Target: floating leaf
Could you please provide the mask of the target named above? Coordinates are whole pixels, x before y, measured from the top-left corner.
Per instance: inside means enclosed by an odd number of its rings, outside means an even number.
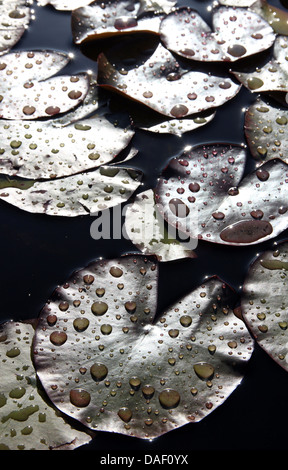
[[[11,204],[16,206],[20,209],[33,213],[43,213],[48,215],[72,217],[83,215],[94,215],[103,210],[114,206],[127,200],[138,187],[141,183],[142,172],[118,167],[107,167],[103,166],[96,170],[63,178],[46,181],[33,181],[17,179],[11,180],[5,177],[0,180],[0,188],[4,190],[0,194],[0,198]]]
[[[246,87],[252,92],[282,91],[287,93],[288,89],[288,72],[287,55],[288,37],[278,35],[274,43],[273,54],[274,58],[273,58],[260,67],[254,68],[246,72],[233,71],[234,76]]]
[[[98,83],[105,88],[119,92],[132,99],[142,103],[160,113],[173,118],[180,118],[222,105],[237,94],[239,87],[231,79],[192,70],[187,66],[184,70],[170,52],[160,44],[150,58],[142,65],[128,71],[117,71],[106,58],[104,54],[100,54],[98,58]]]
[[[60,10],[66,11],[66,10],[70,11],[88,5],[94,0],[37,0],[37,4],[40,6],[52,5],[55,9]]]
[[[259,98],[256,102],[252,104],[246,112],[245,119],[245,133],[250,150],[254,158],[260,162],[276,158],[277,157],[288,163],[287,155],[288,145],[287,132],[286,128],[288,121],[288,110],[286,109],[278,108],[267,103]]]
[[[59,409],[93,429],[115,432],[143,438],[151,439],[187,423],[199,421],[220,405],[242,380],[245,365],[253,352],[253,342],[242,320],[236,317],[232,310],[236,301],[235,293],[219,279],[213,278],[204,283],[165,311],[159,319],[155,319],[157,300],[158,264],[155,260],[139,255],[110,260],[98,260],[73,275],[65,285],[57,288],[52,298],[41,311],[35,341],[35,361],[38,375],[51,400]],[[221,394],[214,393],[216,388],[221,390]]]
[[[91,118],[79,121],[61,127],[56,120],[56,124],[52,120],[42,121],[0,121],[0,136],[1,140],[0,157],[0,172],[12,176],[18,176],[33,179],[46,179],[71,175],[98,167],[111,161],[128,145],[134,134],[132,130],[117,127],[107,118],[95,115]]]
[[[175,237],[175,233],[173,239],[164,226],[162,217],[158,215],[157,206],[155,205],[154,194],[153,190],[148,190],[141,193],[135,197],[135,201],[127,207],[125,214],[125,227],[126,233],[129,238],[144,254],[151,255],[156,255],[159,261],[170,261],[176,259],[191,257],[192,258],[197,256],[192,250],[191,243],[189,247],[181,244]],[[197,239],[194,244],[196,249]]]
[[[63,53],[46,51],[21,51],[2,55],[0,63],[0,76],[1,80],[0,89],[0,114],[2,118],[9,119],[33,119],[41,117],[51,117],[69,110],[77,106],[85,97],[89,89],[89,80],[87,74],[80,74],[73,76],[64,75],[48,78],[61,70],[70,61],[69,56]]]
[[[0,15],[1,19],[0,30],[0,55],[8,52],[12,47],[16,45],[23,35],[31,19],[31,14],[30,9],[25,0],[2,0],[0,6]]]
[[[288,372],[288,355],[287,338],[288,328],[286,288],[287,290],[287,274],[288,264],[287,260],[288,250],[288,243],[283,243],[276,246],[274,250],[267,251],[258,256],[256,260],[251,266],[245,281],[243,289],[243,293],[241,301],[242,311],[245,321],[255,338],[258,344],[283,368]]]
[[[141,8],[141,13],[147,13],[139,18],[140,6],[140,1],[131,2],[130,0],[112,1],[105,0],[104,2],[100,2],[96,1],[85,7],[77,9],[72,12],[72,29],[73,39],[76,44],[82,44],[87,41],[93,40],[113,35],[120,35],[137,32],[148,32],[158,35],[160,23],[162,17],[155,12],[151,6],[153,2],[147,2],[147,6],[144,11]],[[157,9],[157,2],[155,4]]]
[[[288,35],[288,13],[285,11],[270,4],[265,0],[257,0],[250,6],[250,10],[257,13],[265,19],[277,34]]]
[[[213,32],[197,12],[188,7],[182,7],[174,11],[168,15],[162,20],[160,30],[160,36],[162,41],[168,49],[180,55],[189,59],[204,61],[234,61],[257,53],[267,49],[274,43],[275,35],[272,28],[258,15],[245,9],[222,7],[217,8],[213,15]]]
[[[288,227],[288,218],[283,209],[286,205],[288,188],[287,184],[288,166],[280,160],[270,161],[266,163],[259,169],[247,175],[241,180],[245,159],[245,150],[237,146],[210,145],[205,147],[201,146],[177,158],[172,159],[167,170],[168,177],[162,176],[159,180],[155,193],[159,211],[167,222],[192,238],[198,237],[206,241],[239,246],[258,243],[274,237]]]
[[[52,407],[44,397],[43,390],[39,388],[33,363],[31,359],[31,352],[34,330],[32,324],[12,321],[1,324],[0,331],[1,382],[0,401],[0,450],[72,450],[89,442],[92,438],[85,432],[74,430],[64,420],[56,409]]]

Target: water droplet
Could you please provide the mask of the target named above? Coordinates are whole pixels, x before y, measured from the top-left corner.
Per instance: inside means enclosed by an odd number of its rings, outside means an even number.
[[[150,399],[152,398],[155,392],[155,391],[154,387],[153,387],[149,385],[145,385],[142,389],[142,392],[145,398],[149,400]]]
[[[129,301],[125,303],[125,308],[128,313],[132,313],[135,312],[137,306],[136,302],[132,301]]]
[[[103,288],[97,288],[96,290],[96,294],[98,297],[102,297],[105,293],[105,289]]]
[[[189,111],[189,110],[185,105],[179,104],[177,105],[176,105],[170,110],[170,114],[175,117],[178,118],[184,117]]]
[[[245,55],[247,51],[245,47],[239,44],[234,44],[236,45],[229,46],[227,50],[228,53],[234,57],[240,57]]]
[[[186,215],[188,215],[190,211],[188,207],[184,202],[177,198],[174,198],[169,201],[169,207],[172,213],[177,217],[183,218],[188,216]]]
[[[273,232],[273,227],[268,221],[256,220],[251,221],[243,221],[232,224],[227,227],[221,231],[220,236],[221,239],[226,242],[237,243],[251,243],[256,241],[269,235]]]
[[[123,274],[123,270],[116,266],[112,266],[114,267],[111,267],[110,271],[109,271],[112,276],[117,278],[122,276]]]
[[[83,276],[83,280],[85,284],[90,285],[94,282],[94,276],[89,274]]]
[[[56,106],[50,106],[45,109],[45,113],[51,116],[58,114],[60,112],[60,108]]]
[[[179,333],[179,330],[177,329],[170,329],[168,333],[170,334],[168,335],[172,338],[174,338],[178,337]]]
[[[195,182],[196,183],[190,183],[189,186],[189,190],[194,193],[199,191],[200,190],[200,186],[199,184]]]
[[[22,111],[23,111],[24,114],[28,116],[34,114],[36,110],[37,109],[33,106],[27,106],[29,105],[25,106],[24,106]]]
[[[9,394],[10,398],[18,399],[22,397],[26,393],[26,389],[23,387],[17,387],[13,389],[12,389]]]
[[[102,334],[107,335],[109,335],[112,331],[112,326],[109,324],[103,324],[100,329]]]
[[[89,405],[91,398],[90,393],[83,389],[74,389],[70,391],[70,401],[73,405],[81,408]]]
[[[115,29],[119,30],[123,30],[136,27],[138,24],[137,18],[135,17],[120,17],[115,19],[114,25]]]
[[[118,412],[118,417],[119,415],[120,419],[126,423],[127,423],[131,420],[132,416],[132,412],[129,408],[125,407],[121,407]]]
[[[89,325],[89,320],[86,318],[78,317],[80,318],[76,318],[73,322],[73,325],[76,331],[81,332],[85,331]]]
[[[190,326],[192,322],[192,318],[188,315],[183,315],[182,317],[181,315],[180,321],[181,325],[185,327],[186,327]]]
[[[250,90],[255,90],[263,86],[264,84],[264,83],[260,78],[256,77],[250,77],[252,78],[248,78],[247,83]]]
[[[263,218],[264,214],[261,210],[254,210],[256,211],[251,211],[250,214],[253,218],[259,220]]]
[[[141,384],[141,380],[140,379],[136,377],[132,377],[129,381],[129,383],[132,389],[136,391],[139,390]]]
[[[263,169],[260,169],[256,171],[256,175],[260,181],[267,181],[270,175],[269,172]]]
[[[171,389],[167,389],[160,392],[159,397],[159,401],[162,407],[166,409],[172,409],[178,406],[180,402],[180,394],[175,390]]]
[[[143,97],[146,98],[152,98],[153,97],[153,93],[150,91],[146,91],[143,93]]]
[[[21,352],[19,348],[15,347],[12,348],[6,352],[7,357],[12,358],[17,357],[20,353]]]
[[[53,331],[50,336],[50,340],[54,345],[59,346],[63,345],[67,340],[67,334],[63,331]]]
[[[99,363],[96,363],[91,366],[90,371],[91,375],[94,380],[98,382],[104,380],[106,377],[108,373],[108,371],[107,367],[103,364]]]
[[[214,374],[214,368],[211,364],[204,362],[199,362],[201,363],[194,364],[193,367],[196,374],[199,378],[203,380],[207,380],[212,378]]]
[[[216,212],[212,213],[213,218],[217,220],[223,220],[225,218],[225,214],[221,212]]]
[[[103,315],[107,312],[108,308],[108,306],[105,302],[99,301],[95,302],[94,302],[91,307],[91,310],[93,314],[99,316]]]

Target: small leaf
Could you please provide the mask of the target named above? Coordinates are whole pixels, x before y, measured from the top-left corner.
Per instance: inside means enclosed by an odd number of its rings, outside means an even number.
[[[125,227],[126,233],[131,240],[144,254],[157,256],[159,261],[169,261],[188,257],[195,258],[196,254],[192,251],[191,242],[189,247],[175,239],[175,233],[173,238],[165,228],[162,217],[158,215],[157,207],[154,200],[154,194],[152,190],[148,190],[141,193],[135,197],[135,201],[127,207],[125,214]],[[194,240],[194,244],[193,248],[196,248],[197,240]]]
[[[89,89],[89,80],[86,74],[80,74],[73,76],[58,76],[48,79],[53,75],[63,68],[70,60],[68,56],[62,53],[46,51],[20,51],[7,54],[1,57],[0,66],[0,76],[1,80],[0,89],[0,114],[2,118],[9,119],[35,119],[41,117],[51,117],[67,111],[77,106],[85,97]]]
[[[287,310],[287,273],[288,265],[287,261],[288,249],[287,243],[280,243],[272,250],[266,251],[260,254],[250,268],[244,283],[242,299],[241,300],[242,313],[246,323],[258,344],[270,355],[275,362],[288,371],[287,338],[288,331]]]
[[[32,342],[34,337],[34,330],[32,324],[12,321],[1,324],[0,333],[1,381],[0,404],[0,450],[71,450],[87,443],[92,439],[88,433],[75,430],[59,415],[59,411],[52,407],[45,398],[42,388],[39,388],[35,370],[31,357]]]
[[[98,83],[106,89],[117,91],[132,99],[142,103],[160,113],[173,118],[181,119],[186,116],[223,105],[227,101],[233,98],[239,92],[239,87],[230,79],[192,70],[188,65],[185,69],[181,67],[171,53],[160,44],[152,55],[143,65],[125,72],[116,70],[102,53],[98,58]]]
[[[35,361],[38,375],[53,403],[68,416],[72,416],[93,429],[120,433],[145,439],[152,439],[184,424],[199,421],[223,403],[242,380],[245,365],[253,352],[253,342],[242,320],[234,315],[233,310],[237,295],[226,285],[215,277],[209,280],[167,309],[159,319],[155,319],[158,281],[158,262],[141,255],[133,255],[111,260],[98,260],[73,275],[65,285],[57,288],[52,298],[43,309],[40,315],[35,344]],[[221,396],[214,392],[221,387]]]
[[[270,104],[265,102],[259,98],[256,102],[252,104],[246,112],[245,119],[245,132],[250,151],[255,159],[261,162],[276,158],[280,158],[288,163],[287,153],[288,147],[288,143],[286,126],[288,122],[288,109],[278,108]]]
[[[0,32],[0,55],[7,53],[11,48],[17,44],[23,35],[31,19],[31,13],[30,9],[25,0],[2,0],[0,6],[0,15],[1,19]]]
[[[129,143],[134,134],[131,130],[115,126],[111,119],[96,115],[91,118],[82,120],[66,125],[61,126],[61,122],[52,120],[42,121],[0,121],[0,135],[1,139],[0,158],[0,172],[12,176],[18,176],[30,179],[46,179],[67,176],[96,168],[113,160]],[[66,116],[65,120],[72,121],[71,114],[69,120]]]
[[[252,92],[259,93],[259,92],[278,91],[288,92],[288,77],[287,50],[288,38],[285,36],[278,35],[275,41],[273,51],[273,58],[261,66],[256,68],[254,67],[247,72],[236,71],[232,71],[233,75],[247,88]]]
[[[220,7],[216,9],[213,15],[213,32],[197,12],[187,7],[181,7],[168,15],[161,21],[160,34],[161,40],[168,49],[188,59],[204,61],[235,61],[267,49],[274,43],[275,35],[272,29],[265,20],[258,15],[245,9],[236,8]]]
[[[43,213],[48,215],[57,216],[75,217],[82,215],[96,215],[98,212],[122,203],[127,200],[140,184],[142,173],[138,171],[118,167],[107,167],[103,166],[98,169],[93,171],[48,181],[28,181],[18,179],[14,180],[5,179],[0,180],[0,186],[3,190],[0,194],[0,198],[11,204],[16,206],[20,209],[33,213]]]
[[[156,200],[159,211],[166,222],[193,239],[198,236],[200,239],[216,243],[241,246],[259,243],[276,236],[288,227],[288,219],[283,210],[287,200],[287,165],[280,160],[269,161],[253,172],[242,178],[245,160],[245,150],[237,146],[210,145],[193,149],[190,153],[172,159],[167,169],[168,177],[162,175],[155,190]]]

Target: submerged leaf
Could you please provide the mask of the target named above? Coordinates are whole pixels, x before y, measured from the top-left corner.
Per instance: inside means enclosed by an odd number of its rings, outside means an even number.
[[[287,338],[288,332],[287,307],[287,291],[288,247],[287,243],[276,245],[274,250],[267,251],[259,255],[259,256],[250,268],[244,284],[241,302],[243,316],[248,327],[254,336],[257,342],[273,359],[277,363],[288,372],[288,342]]]
[[[251,152],[254,158],[260,162],[276,158],[280,158],[288,163],[287,153],[288,149],[287,125],[288,121],[288,110],[270,105],[259,98],[256,102],[252,104],[246,112],[245,119],[245,132],[247,141]]]
[[[189,59],[204,61],[235,61],[267,49],[274,43],[275,35],[272,29],[265,20],[258,15],[245,9],[220,7],[213,14],[213,32],[198,13],[190,8],[186,7],[182,7],[169,14],[162,20],[160,30],[160,36],[162,41],[168,49],[175,52],[180,55]]]
[[[160,113],[170,117],[180,119],[189,115],[222,105],[227,101],[233,98],[239,91],[239,86],[230,79],[192,70],[188,67],[184,69],[179,64],[172,54],[160,44],[150,58],[143,65],[125,72],[116,70],[102,53],[98,58],[98,83],[105,88],[119,92],[132,99],[142,103]]]
[[[101,211],[126,201],[138,187],[141,183],[142,172],[113,166],[109,167],[103,166],[96,170],[63,178],[46,181],[27,181],[19,179],[12,180],[3,177],[0,181],[0,186],[3,190],[0,194],[0,198],[11,204],[16,206],[20,209],[33,213],[43,213],[48,215],[57,216],[75,217],[82,215],[94,215]]]
[[[25,0],[2,0],[0,4],[0,15],[1,19],[0,30],[0,55],[7,53],[12,47],[16,45],[21,38],[30,22],[31,18],[31,13],[30,8]]]
[[[89,5],[85,7],[77,9],[72,12],[72,33],[75,44],[82,44],[87,41],[93,40],[113,35],[121,35],[129,33],[142,32],[146,32],[153,33],[158,35],[161,17],[153,8],[154,3],[149,1],[144,10],[140,9],[140,2],[127,0],[115,1],[104,0],[103,2],[94,1]],[[140,11],[146,14],[139,17]],[[155,3],[156,10],[158,2]]]
[[[66,54],[58,52],[44,51],[20,51],[7,54],[1,57],[0,66],[0,117],[7,119],[33,119],[41,117],[50,117],[67,111],[77,106],[85,97],[89,89],[89,77],[85,74],[80,74],[73,76],[66,75],[49,78],[61,70],[70,60]]]
[[[95,115],[91,118],[79,121],[63,126],[57,121],[50,120],[46,121],[0,121],[0,136],[1,140],[0,157],[0,173],[32,179],[46,179],[66,176],[96,168],[113,160],[129,143],[134,134],[132,130],[117,127],[107,118]]]
[[[154,194],[153,190],[148,190],[141,193],[135,197],[135,201],[127,207],[125,214],[125,227],[126,233],[132,242],[146,255],[156,255],[159,261],[169,261],[189,257],[193,258],[197,255],[192,251],[191,242],[189,247],[177,241],[175,235],[172,237],[165,228],[162,217],[158,215],[157,206],[155,205]],[[193,245],[196,249],[197,239]]]
[[[89,442],[91,438],[87,433],[75,430],[59,415],[59,411],[52,407],[44,397],[43,390],[39,388],[33,363],[31,359],[31,352],[34,330],[31,324],[11,321],[0,325],[1,388],[0,395],[0,450],[72,450]]]
[[[93,429],[115,432],[143,438],[152,439],[171,430],[190,422],[197,422],[223,403],[241,381],[245,364],[253,352],[253,342],[242,320],[234,316],[235,293],[215,277],[207,281],[165,311],[159,319],[155,319],[158,281],[158,262],[140,254],[112,260],[98,260],[73,275],[64,286],[58,287],[52,298],[43,309],[40,315],[35,344],[35,361],[38,375],[51,400],[59,409]],[[215,394],[214,387],[221,388],[221,395]]]
[[[245,158],[245,150],[237,146],[211,145],[192,149],[191,153],[172,159],[167,170],[169,177],[161,176],[155,191],[158,208],[164,219],[171,225],[178,228],[182,233],[193,238],[198,237],[204,240],[216,243],[240,246],[258,243],[276,236],[288,227],[288,218],[283,209],[286,205],[288,193],[288,166],[280,160],[271,161],[266,163],[259,169],[240,180],[243,173]]]
[[[288,37],[279,35],[276,39],[274,44],[273,53],[274,58],[273,58],[260,67],[254,67],[247,72],[232,71],[235,77],[247,88],[252,92],[282,91],[287,93],[288,89],[288,70],[287,55]]]

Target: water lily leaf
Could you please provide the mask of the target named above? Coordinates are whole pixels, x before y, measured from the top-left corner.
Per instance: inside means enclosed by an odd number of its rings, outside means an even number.
[[[116,70],[104,55],[100,54],[98,58],[98,81],[99,85],[123,94],[131,99],[138,101],[160,113],[173,118],[180,118],[222,105],[235,96],[239,90],[239,86],[229,79],[202,72],[191,70],[188,65],[186,69],[182,68],[172,54],[160,44],[149,59],[142,65],[128,71]]]
[[[0,450],[72,450],[89,442],[92,437],[87,433],[72,429],[70,425],[64,421],[58,410],[51,406],[39,385],[33,363],[31,359],[31,351],[34,334],[34,329],[32,325],[27,323],[9,321],[1,325],[0,330],[1,383],[0,402]]]
[[[153,189],[139,193],[135,198],[134,202],[127,206],[125,214],[125,227],[126,233],[129,238],[139,249],[143,253],[147,255],[156,255],[159,261],[169,261],[189,257],[195,259],[196,255],[192,248],[182,244],[174,237],[169,234],[164,225],[162,217],[158,215],[158,211],[155,202]],[[196,248],[197,240],[195,241],[193,248]]]
[[[147,6],[140,9],[140,1],[131,2],[130,0],[112,1],[105,0],[104,2],[100,2],[96,1],[85,7],[77,9],[72,12],[72,33],[75,44],[82,44],[87,41],[93,40],[113,35],[121,35],[129,33],[142,32],[147,32],[159,35],[160,22],[163,17],[150,7],[153,2],[147,2]],[[157,10],[157,6],[160,2],[154,4]]]
[[[109,167],[103,166],[93,171],[84,173],[47,181],[38,181],[2,178],[0,181],[0,186],[3,190],[0,194],[0,198],[11,204],[16,206],[20,209],[33,213],[43,213],[47,215],[73,217],[83,215],[92,215],[126,201],[138,187],[141,183],[142,172],[118,167]]]
[[[287,299],[285,294],[287,286],[287,265],[288,245],[286,241],[285,243],[276,245],[274,250],[267,251],[260,254],[250,268],[244,284],[241,302],[242,313],[246,323],[258,344],[272,357],[275,362],[288,371],[288,362],[287,329],[288,325],[287,316]]]
[[[287,54],[288,38],[282,35],[278,35],[275,41],[273,51],[273,58],[260,67],[255,68],[255,67],[247,72],[236,71],[232,71],[233,75],[247,88],[252,92],[282,91],[287,93],[288,89],[288,73]]]
[[[8,122],[4,120],[0,121],[0,136],[1,140],[0,161],[0,173],[32,179],[46,179],[71,175],[92,169],[112,161],[130,142],[134,134],[132,130],[115,125],[111,118],[95,114],[92,118],[82,120],[63,126],[50,120],[44,121],[27,121],[12,120]]]
[[[54,8],[58,10],[69,11],[88,5],[94,0],[37,0],[37,4],[40,6],[52,5]]]
[[[224,7],[220,7],[216,9],[213,15],[213,32],[203,19],[197,12],[188,7],[182,7],[172,12],[162,20],[160,30],[160,36],[162,41],[168,49],[180,55],[189,59],[204,61],[234,61],[257,53],[267,49],[274,43],[275,37],[273,30],[263,18],[256,14],[245,9]]]
[[[288,13],[285,11],[275,6],[270,4],[265,0],[257,0],[250,6],[250,10],[257,13],[265,19],[277,34],[288,35]]]
[[[44,387],[54,404],[66,414],[74,417],[92,429],[121,433],[145,439],[151,439],[187,423],[199,421],[224,402],[242,380],[245,364],[249,359],[253,350],[253,341],[242,320],[234,315],[235,293],[225,284],[217,278],[210,279],[167,309],[159,319],[155,318],[157,301],[158,271],[158,262],[140,254],[109,260],[98,260],[73,275],[64,285],[57,288],[52,298],[42,310],[35,338],[35,360],[37,372]],[[216,388],[221,390],[221,394],[214,393]]]
[[[162,175],[156,188],[156,201],[160,212],[165,220],[184,234],[193,238],[197,237],[204,240],[216,243],[240,246],[258,243],[274,237],[287,228],[288,221],[285,209],[287,200],[287,165],[281,160],[270,161],[264,164],[257,170],[249,174],[241,180],[245,159],[245,151],[242,147],[232,146],[211,145],[194,149],[188,154],[172,159],[167,170],[168,177]]]
[[[25,0],[2,0],[0,6],[0,15],[1,19],[0,30],[0,55],[7,53],[9,50],[19,42],[31,20],[31,13],[30,9]]]
[[[245,116],[245,132],[248,145],[253,157],[261,163],[261,162],[276,158],[280,158],[288,163],[287,155],[288,145],[286,126],[288,122],[288,110],[267,103],[259,98],[247,109]]]
[[[69,56],[63,53],[44,51],[22,51],[18,52],[11,52],[2,56],[0,63],[0,75],[1,79],[0,90],[0,117],[7,119],[33,119],[41,117],[50,117],[67,111],[77,106],[85,97],[89,89],[89,80],[87,74],[78,74],[74,76],[70,76],[66,75],[50,77],[61,70],[70,60]]]

